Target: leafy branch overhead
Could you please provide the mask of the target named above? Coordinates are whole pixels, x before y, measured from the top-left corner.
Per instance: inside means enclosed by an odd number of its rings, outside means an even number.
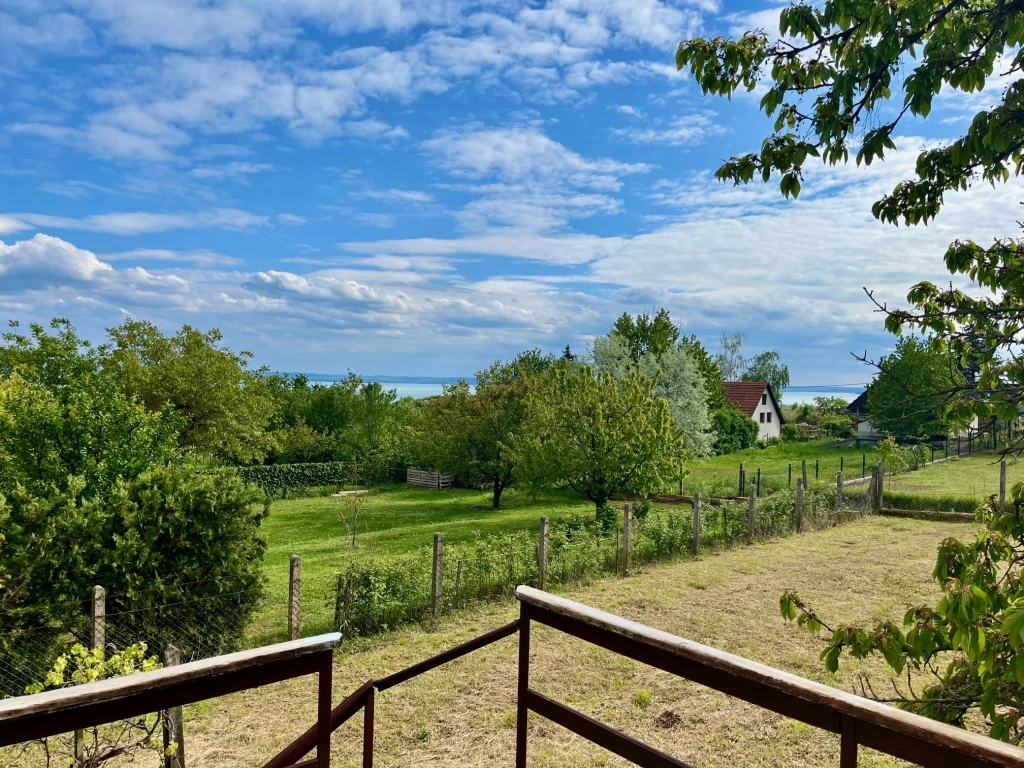
[[[995,185],[1020,175],[1024,166],[1024,4],[1017,0],[907,0],[903,2],[872,2],[868,0],[828,0],[819,6],[795,4],[780,12],[780,39],[772,40],[761,30],[749,31],[737,39],[697,38],[681,42],[675,55],[678,69],[689,68],[706,94],[730,96],[738,90],[766,89],[759,106],[774,122],[774,131],[764,139],[760,150],[729,159],[717,170],[717,178],[738,183],[777,178],[784,197],[797,197],[809,157],[831,165],[855,161],[867,165],[896,149],[895,133],[907,115],[926,118],[942,89],[974,94],[1002,77],[1008,84],[990,107],[978,112],[959,138],[919,152],[914,177],[903,181],[873,205],[872,214],[881,221],[897,225],[927,223],[939,213],[948,192],[965,190],[980,181]],[[892,309],[879,302],[888,329],[897,335],[909,330],[929,335],[934,350],[949,352],[965,369],[977,368],[977,380],[963,383],[950,405],[960,419],[971,415],[1013,418],[1024,399],[1024,366],[1012,352],[1024,325],[1024,247],[1020,238],[997,238],[989,245],[957,240],[946,249],[945,264],[952,274],[965,276],[984,292],[973,296],[951,285],[920,282],[908,294],[909,309]]]

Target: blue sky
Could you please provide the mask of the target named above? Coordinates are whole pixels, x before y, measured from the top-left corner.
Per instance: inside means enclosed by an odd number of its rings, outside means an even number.
[[[67,315],[90,337],[129,316],[154,321],[168,332],[183,323],[222,329],[230,346],[249,349],[273,369],[434,376],[462,375],[528,347],[581,349],[620,314],[663,306],[713,348],[721,331],[747,333],[749,351],[776,348],[792,366],[794,384],[863,382],[869,374],[849,352],[881,353],[892,346],[861,287],[894,304],[920,279],[947,280],[940,256],[951,239],[1006,236],[1019,216],[1019,183],[954,195],[936,223],[912,230],[881,225],[870,217],[870,203],[911,172],[917,150],[956,136],[971,116],[1001,93],[1000,80],[978,95],[942,95],[928,121],[905,123],[891,159],[866,169],[812,167],[799,201],[782,201],[775,186],[725,187],[711,177],[722,158],[757,147],[770,126],[757,112],[758,93],[727,100],[708,98],[672,64],[675,46],[684,36],[776,29],[779,5],[725,0],[478,0],[8,0],[0,13],[0,316],[29,321]]]

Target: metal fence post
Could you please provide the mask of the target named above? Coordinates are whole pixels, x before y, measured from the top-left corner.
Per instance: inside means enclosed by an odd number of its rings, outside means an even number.
[[[842,470],[836,475],[836,506],[837,510],[840,508],[843,502],[843,479],[844,481]]]
[[[693,499],[693,531],[691,551],[695,555],[700,552],[701,544],[701,496],[699,492],[694,494]]]
[[[787,487],[792,487],[792,463],[788,463],[788,470]]]
[[[761,470],[760,466],[757,470],[757,482],[756,495],[761,496]],[[753,495],[753,493],[750,494]]]
[[[538,572],[539,589],[546,591],[547,587],[549,520],[548,516],[542,516],[540,526],[540,536],[538,550]],[[461,571],[461,559],[459,563]]]
[[[176,706],[163,712],[163,732],[165,753],[164,762],[164,768],[185,768],[185,750],[183,730],[183,712],[181,706]],[[181,663],[181,652],[173,645],[168,645],[164,652],[164,663],[166,667],[175,666]]]
[[[867,477],[866,476],[866,454],[862,454],[862,471],[861,478]]]
[[[745,485],[745,471],[744,464],[742,461],[739,466],[739,487],[737,495],[741,497],[744,495]]]
[[[948,459],[949,455],[949,438],[948,436],[946,437],[944,449],[945,447],[945,453],[944,458]]]
[[[297,555],[292,555],[290,561],[289,596],[288,628],[289,640],[295,640],[299,638],[301,630],[301,558]]]
[[[815,458],[815,479],[818,480],[819,478],[819,460]]]
[[[803,483],[804,488],[808,488],[808,480],[807,459],[805,458],[801,460],[801,475]]]
[[[1006,503],[1007,477],[1006,472],[1006,459],[1001,459],[1000,464],[999,493],[999,500],[1000,508],[1004,507]]]
[[[444,534],[438,532],[434,534],[433,545],[432,572],[432,615],[436,617],[441,612],[443,596],[443,564]]]
[[[841,454],[840,459],[840,466],[839,471],[842,472],[844,471],[844,458]]]
[[[752,494],[748,498],[747,522],[748,534],[748,542],[753,544],[755,533],[756,511],[756,499]]]
[[[624,574],[628,575],[632,567],[632,531],[633,513],[632,504],[626,503],[624,509],[624,526],[623,533],[624,563]]]
[[[802,529],[802,522],[804,502],[804,492],[805,486],[803,478],[798,478],[796,495],[795,508],[794,524],[796,532],[800,533]]]

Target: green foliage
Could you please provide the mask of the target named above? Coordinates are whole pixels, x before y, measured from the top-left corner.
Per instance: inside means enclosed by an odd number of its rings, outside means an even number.
[[[157,715],[146,715],[125,720],[115,724],[94,727],[81,732],[81,740],[76,749],[76,736],[70,734],[43,739],[43,752],[48,767],[54,762],[86,768],[97,768],[105,763],[118,758],[133,760],[138,753],[145,750],[156,750],[163,754],[172,754],[178,745],[166,745],[156,736],[161,720]],[[155,656],[146,656],[147,647],[146,643],[138,643],[105,657],[103,649],[88,649],[80,644],[74,645],[57,659],[43,681],[28,686],[25,692],[29,694],[155,670],[161,665]]]
[[[634,358],[627,343],[616,331],[608,335],[595,338],[592,348],[595,369],[609,373],[617,381],[623,381],[635,365],[643,374],[655,381],[654,395],[665,400],[676,426],[681,430],[685,446],[690,456],[704,456],[712,453],[714,438],[708,406],[708,397],[700,371],[685,347],[670,347],[659,354],[649,351],[641,355],[638,362]]]
[[[341,486],[355,482],[358,467],[351,462],[322,462],[320,463],[309,463],[258,465],[238,468],[238,475],[244,482],[261,487],[268,495],[275,497],[282,496],[288,491],[328,486]]]
[[[919,606],[906,611],[901,627],[893,621],[880,622],[869,630],[852,625],[830,628],[792,591],[785,592],[779,601],[783,618],[796,621],[812,632],[824,627],[831,635],[821,657],[828,671],[837,671],[844,654],[859,659],[879,654],[896,674],[912,673],[925,675],[916,685],[900,693],[899,707],[963,728],[968,715],[977,710],[986,720],[991,737],[1016,743],[1022,734],[1024,703],[1024,600],[1021,595],[1021,564],[1024,560],[1024,522],[1020,509],[1024,496],[1024,484],[1017,483],[1011,490],[1013,505],[1001,509],[993,497],[978,509],[977,519],[986,527],[972,543],[949,538],[940,545],[932,577],[944,594],[934,606]]]
[[[795,424],[791,423],[787,423],[781,426],[781,437],[784,442],[794,442],[799,441],[802,435],[800,428]]]
[[[638,363],[646,356],[659,357],[675,347],[680,335],[679,329],[672,321],[667,310],[662,308],[652,317],[646,313],[638,315],[635,319],[626,312],[613,323],[612,333],[620,337],[626,344],[629,356],[634,363]]]
[[[759,432],[758,426],[750,417],[745,414],[733,403],[727,403],[712,414],[713,429],[717,439],[716,450],[720,455],[750,448],[756,445]]]
[[[647,709],[653,701],[653,694],[649,691],[645,689],[640,689],[635,696],[635,704],[641,709]]]
[[[108,330],[109,343],[101,347],[103,369],[127,397],[144,405],[149,412],[158,413],[167,408],[180,417],[179,445],[186,450],[218,459],[244,463],[262,460],[271,450],[273,442],[266,430],[276,415],[277,405],[260,370],[249,370],[250,352],[235,353],[222,344],[222,334],[216,328],[205,333],[185,324],[174,336],[164,336],[152,323],[128,320],[119,327]]]
[[[949,404],[962,379],[951,357],[944,352],[936,351],[926,342],[915,337],[904,337],[898,341],[894,352],[879,362],[880,375],[868,388],[868,406],[873,427],[880,432],[891,434],[900,439],[925,439],[946,435],[951,427],[957,425],[957,421],[948,415]]]
[[[825,416],[848,416],[847,408],[849,404],[844,398],[834,397],[820,396],[814,398],[814,405],[820,415]]]
[[[1024,13],[1017,4],[1007,2],[916,0],[894,4],[859,3],[854,0],[828,0],[820,5],[795,4],[781,11],[779,29],[782,39],[772,43],[761,30],[746,32],[738,40],[698,38],[681,42],[676,53],[677,68],[689,68],[705,92],[728,96],[741,89],[769,86],[759,105],[774,120],[774,133],[763,141],[760,151],[731,158],[717,172],[718,178],[738,183],[777,178],[784,197],[799,195],[804,164],[812,157],[831,165],[848,162],[853,149],[857,163],[868,165],[896,148],[893,136],[905,114],[928,117],[934,97],[944,89],[973,93],[982,90],[993,76],[1016,78],[973,118],[961,137],[919,153],[913,178],[903,181],[872,206],[873,216],[887,223],[925,224],[938,214],[947,193],[965,190],[977,182],[1004,183],[1024,170],[1024,79],[1018,77],[1024,67]],[[1019,268],[1024,241],[1006,237],[986,246],[958,239],[947,248],[944,259],[951,274],[963,275],[987,294],[921,282],[908,293],[909,310],[891,310],[881,305],[890,332],[917,331],[932,335],[931,346],[976,373],[949,392],[959,418],[967,422],[971,416],[1014,418],[1024,397],[1024,363],[1015,353],[1024,312],[1024,274]]]
[[[714,359],[694,334],[680,338],[679,343],[680,348],[686,351],[695,363],[702,377],[707,395],[709,408],[713,413],[727,404],[723,376]]]
[[[522,478],[532,488],[555,486],[572,489],[590,499],[598,510],[616,492],[633,491],[642,495],[658,491],[681,472],[681,461],[685,454],[679,429],[673,423],[667,402],[654,396],[655,381],[633,368],[620,383],[604,371],[596,374],[589,366],[555,367],[544,375],[530,391],[528,418],[513,444]]]
[[[746,361],[746,365],[740,378],[744,381],[759,382],[763,381],[769,383],[776,397],[781,398],[791,382],[788,366],[783,363],[780,354],[774,350],[768,350],[760,353]]]
[[[818,425],[825,434],[833,438],[849,438],[854,436],[855,432],[852,420],[848,415],[840,414],[826,414],[820,418]]]

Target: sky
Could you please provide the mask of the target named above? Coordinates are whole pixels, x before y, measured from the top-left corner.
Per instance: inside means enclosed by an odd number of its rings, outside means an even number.
[[[785,202],[775,184],[732,187],[712,178],[722,159],[757,148],[772,126],[758,111],[759,91],[729,100],[703,96],[693,80],[673,67],[675,46],[686,37],[777,29],[779,5],[751,0],[5,0],[0,9],[0,317],[35,323],[63,315],[91,339],[128,317],[153,321],[167,333],[183,324],[220,329],[231,348],[249,350],[272,370],[417,376],[462,376],[525,348],[582,350],[619,315],[663,307],[714,351],[721,332],[744,332],[749,353],[776,348],[789,365],[795,385],[864,382],[871,374],[850,353],[883,354],[894,345],[863,289],[896,306],[918,280],[947,281],[942,252],[956,237],[986,241],[1014,233],[1021,202],[1020,182],[955,194],[929,227],[892,227],[871,218],[871,203],[911,174],[918,151],[958,136],[976,112],[997,100],[1005,83],[998,79],[979,94],[940,94],[928,120],[902,123],[895,153],[868,168],[809,166],[800,199]]]

